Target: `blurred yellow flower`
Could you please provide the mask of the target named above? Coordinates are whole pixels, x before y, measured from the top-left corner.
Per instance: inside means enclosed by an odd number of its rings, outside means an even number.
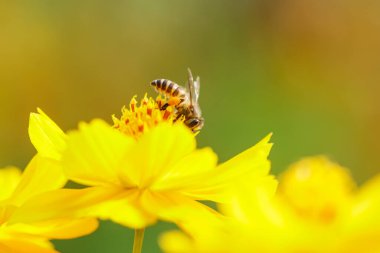
[[[52,206],[61,206],[62,215],[69,213],[88,215],[110,220],[132,228],[143,228],[159,219],[167,220],[179,224],[188,218],[195,209],[206,213],[214,211],[197,200],[208,200],[220,202],[229,202],[231,195],[225,188],[239,178],[254,174],[257,179],[268,178],[270,164],[267,159],[271,146],[268,136],[255,146],[223,164],[217,166],[217,155],[209,148],[197,149],[194,134],[182,123],[174,123],[174,117],[167,115],[170,109],[160,110],[157,100],[144,98],[139,107],[133,98],[129,109],[123,109],[123,115],[120,120],[114,118],[114,126],[109,125],[103,121],[98,119],[88,123],[81,123],[78,130],[73,131],[62,137],[57,127],[49,137],[50,126],[45,132],[42,128],[56,124],[41,123],[43,120],[49,122],[48,117],[37,113],[31,117],[44,118],[30,123],[41,127],[31,126],[30,129],[39,129],[38,133],[30,130],[30,135],[41,136],[41,140],[33,142],[41,153],[49,144],[59,155],[54,154],[55,158],[60,157],[66,176],[71,180],[88,187],[80,190],[64,189],[54,193],[55,198],[50,198],[54,203],[43,203]],[[45,218],[58,212],[59,208],[41,213]],[[65,143],[61,144],[63,138]],[[55,144],[56,139],[59,143]]]
[[[29,215],[33,216],[33,210],[28,209],[28,203],[39,201],[40,196],[46,192],[60,188],[67,182],[62,173],[62,169],[58,166],[56,162],[36,156],[31,161],[23,173],[18,168],[10,167],[0,169],[0,252],[9,253],[50,253],[57,252],[48,240],[51,239],[67,239],[85,235],[96,229],[98,223],[93,219],[72,219],[68,217],[64,217],[48,219],[36,219],[32,222],[29,221]],[[42,206],[46,210],[52,207],[46,206]]]
[[[290,166],[288,170],[281,176],[278,194],[279,200],[285,204],[298,219],[316,226],[332,226],[340,222],[347,216],[351,206],[353,192],[356,187],[355,183],[351,177],[348,170],[322,156],[317,157],[306,158]]]
[[[176,231],[164,234],[159,242],[166,252],[331,252],[380,252],[380,220],[378,216],[380,209],[380,176],[376,177],[357,190],[354,183],[347,170],[323,157],[311,157],[294,164],[281,176],[278,190],[274,198],[259,187],[248,187],[244,186],[236,188],[237,195],[232,205],[224,205],[220,207],[222,213],[231,218],[226,220],[211,220],[205,216],[187,227],[188,236]]]

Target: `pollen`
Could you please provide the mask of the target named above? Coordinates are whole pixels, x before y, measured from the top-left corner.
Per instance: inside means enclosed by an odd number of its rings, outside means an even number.
[[[117,118],[114,114],[112,117],[115,126],[113,127],[126,134],[137,138],[145,132],[163,122],[167,122],[173,124],[177,122],[182,123],[183,121],[182,119],[178,120],[175,112],[176,110],[174,106],[168,103],[167,99],[160,96],[160,95],[155,99],[149,96],[148,98],[146,94],[141,100],[139,104],[135,95],[131,100],[129,104],[129,108],[125,106],[122,109],[122,114],[120,118]]]

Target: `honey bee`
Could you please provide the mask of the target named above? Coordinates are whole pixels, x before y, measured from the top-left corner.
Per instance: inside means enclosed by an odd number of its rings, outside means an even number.
[[[150,83],[155,88],[158,93],[165,95],[170,98],[169,102],[163,105],[161,109],[165,109],[170,104],[175,106],[176,110],[176,120],[183,116],[185,125],[189,128],[194,132],[200,131],[204,124],[204,120],[201,115],[201,111],[198,103],[200,84],[200,80],[199,75],[194,82],[194,80],[190,69],[188,67],[188,83],[187,81],[188,90],[181,86],[167,79],[160,79],[154,80]]]

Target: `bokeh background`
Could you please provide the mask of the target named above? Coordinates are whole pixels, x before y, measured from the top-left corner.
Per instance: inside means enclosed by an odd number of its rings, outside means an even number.
[[[29,113],[40,107],[65,130],[74,129],[80,121],[88,121],[96,117],[110,120],[110,114],[120,115],[120,109],[134,95],[143,96],[145,92],[155,95],[149,86],[151,79],[167,78],[182,84],[186,81],[186,68],[191,67],[194,73],[201,76],[201,93],[200,102],[207,123],[198,138],[200,146],[211,146],[223,161],[254,144],[268,133],[273,132],[274,147],[270,156],[273,166],[273,173],[277,175],[291,163],[302,157],[315,154],[325,154],[350,169],[358,182],[362,182],[380,171],[380,85],[380,1],[330,0],[208,0],[178,1],[170,0],[152,1],[48,0],[32,1],[0,0],[0,119],[0,166],[13,165],[24,167],[35,152],[28,139],[27,129]],[[131,252],[133,231],[108,222],[102,222],[100,229],[91,236],[73,240],[54,242],[61,252]],[[147,229],[143,252],[160,252],[156,240],[159,233],[174,226],[169,224],[162,223]]]

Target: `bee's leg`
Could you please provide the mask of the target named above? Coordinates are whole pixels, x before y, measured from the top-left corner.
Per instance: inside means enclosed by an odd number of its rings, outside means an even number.
[[[182,114],[180,113],[178,113],[176,117],[173,121],[174,122],[175,122],[181,118]]]
[[[161,106],[160,110],[162,111],[166,110],[169,105],[169,103],[166,103],[162,106]]]
[[[159,109],[162,110],[167,110],[165,109],[169,106],[176,106],[183,102],[183,100],[181,98],[177,97],[170,97],[168,101],[169,102],[167,102]]]
[[[170,97],[168,101],[168,104],[172,106],[177,106],[182,102],[183,102],[180,97]]]

